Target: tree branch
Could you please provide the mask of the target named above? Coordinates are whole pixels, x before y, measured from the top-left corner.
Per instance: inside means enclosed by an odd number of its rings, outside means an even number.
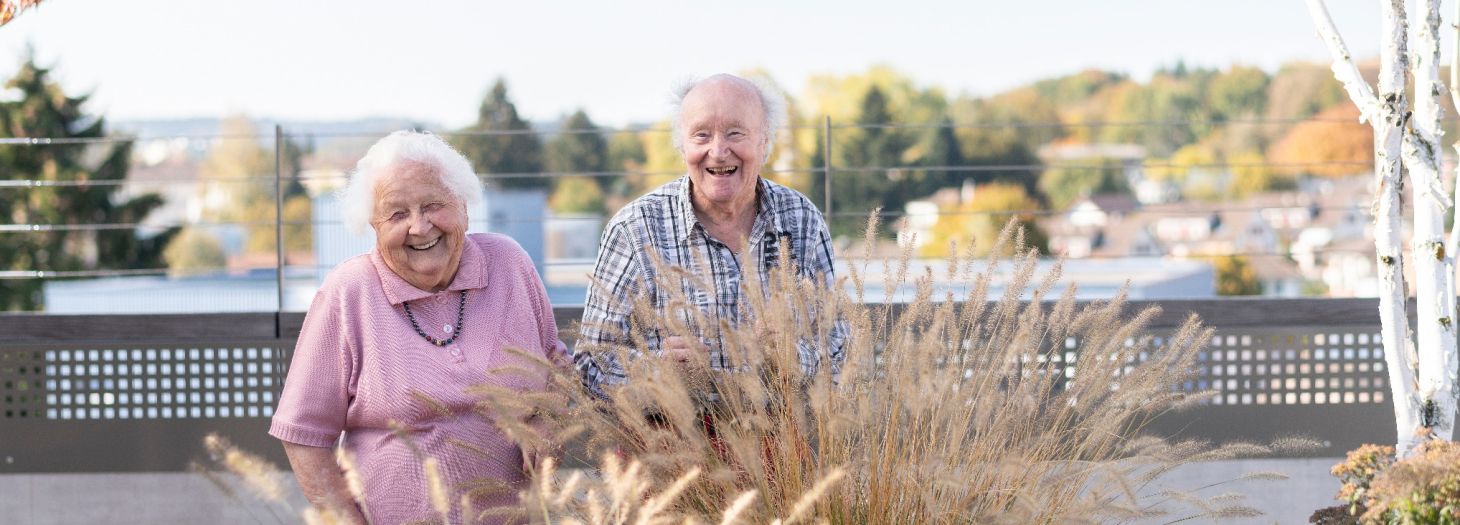
[[[1306,0],[1319,36],[1327,45],[1333,60],[1331,67],[1336,79],[1340,81],[1350,98],[1361,111],[1360,122],[1372,122],[1379,109],[1379,101],[1372,88],[1364,81],[1343,40],[1330,16],[1323,0]]]

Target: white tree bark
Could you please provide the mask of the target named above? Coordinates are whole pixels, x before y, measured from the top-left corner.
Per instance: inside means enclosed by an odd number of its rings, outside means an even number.
[[[1320,35],[1327,45],[1333,58],[1332,70],[1375,131],[1375,173],[1377,185],[1374,208],[1375,216],[1376,266],[1380,279],[1380,302],[1381,337],[1385,353],[1398,432],[1396,449],[1401,456],[1406,455],[1418,441],[1420,403],[1415,394],[1415,351],[1409,335],[1405,298],[1407,294],[1402,269],[1400,190],[1402,186],[1401,154],[1404,131],[1409,116],[1405,90],[1407,82],[1406,19],[1403,0],[1381,0],[1382,16],[1381,59],[1377,98],[1364,81],[1328,13],[1323,0],[1308,0],[1308,5]]]
[[[1449,91],[1453,107],[1460,108],[1460,67],[1456,67],[1460,62],[1460,34],[1456,34],[1453,40],[1455,45],[1454,49],[1456,62],[1450,69],[1450,86]],[[1451,254],[1452,262],[1457,249],[1460,245],[1460,226],[1453,226],[1449,234],[1447,244],[1447,253]],[[1457,170],[1454,182],[1454,197],[1451,204],[1460,200],[1460,162],[1457,162]],[[1455,289],[1454,282],[1455,276],[1453,272],[1446,275],[1451,279],[1450,289]],[[1456,20],[1460,22],[1460,2],[1456,2]],[[1460,155],[1460,141],[1453,145],[1458,155]],[[1455,26],[1459,30],[1460,26]]]
[[[1450,86],[1449,90],[1453,107],[1460,108],[1460,66],[1460,43],[1460,31],[1458,31],[1453,40],[1455,45],[1454,50],[1456,63],[1452,64],[1450,71]],[[1452,226],[1447,243],[1447,252],[1453,258],[1460,246],[1460,226]],[[1457,162],[1457,170],[1454,182],[1454,197],[1451,203],[1460,202],[1460,162]],[[1455,276],[1453,272],[1446,274],[1451,282],[1448,289],[1455,289],[1454,282]],[[1456,2],[1456,20],[1460,22],[1460,2]],[[1457,158],[1460,158],[1460,141],[1453,146],[1456,150]],[[1459,30],[1460,26],[1455,26],[1451,24]]]
[[[1416,281],[1417,324],[1416,328],[1418,355],[1416,388],[1420,404],[1420,432],[1447,440],[1452,434],[1455,409],[1454,382],[1456,340],[1454,330],[1455,289],[1449,284],[1453,278],[1453,254],[1446,249],[1444,223],[1453,203],[1444,190],[1440,174],[1442,109],[1439,97],[1445,89],[1439,79],[1439,60],[1440,0],[1422,0],[1424,23],[1417,26],[1411,38],[1412,44],[1411,64],[1415,83],[1415,109],[1404,142],[1404,163],[1411,175],[1414,210],[1413,247]]]

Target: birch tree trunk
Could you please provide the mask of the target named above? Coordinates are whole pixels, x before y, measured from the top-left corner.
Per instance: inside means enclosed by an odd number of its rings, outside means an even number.
[[[1374,129],[1376,192],[1374,208],[1376,248],[1376,266],[1380,281],[1379,311],[1381,322],[1381,333],[1398,431],[1396,450],[1402,456],[1406,455],[1418,441],[1420,403],[1415,394],[1415,350],[1409,335],[1405,298],[1407,293],[1402,267],[1400,190],[1402,186],[1401,152],[1405,126],[1409,117],[1405,88],[1407,83],[1406,20],[1403,0],[1382,0],[1381,61],[1377,97],[1364,81],[1327,11],[1323,0],[1308,0],[1308,5],[1320,35],[1327,45],[1333,58],[1332,70],[1361,112],[1361,120],[1367,120]]]
[[[1436,437],[1455,440],[1455,426],[1456,403],[1460,401],[1460,379],[1456,379],[1460,371],[1460,349],[1454,340],[1446,357],[1444,370],[1447,383],[1445,386],[1451,394],[1447,400],[1448,406],[1442,405],[1437,407],[1437,413],[1447,415],[1441,423],[1446,430],[1436,430]],[[1456,291],[1460,296],[1460,290],[1456,286],[1456,257],[1460,252],[1460,217],[1456,218],[1447,237],[1446,253],[1449,257],[1445,274],[1447,281],[1446,290]],[[1456,53],[1450,69],[1451,77],[1449,92],[1455,108],[1460,108],[1460,26],[1456,26],[1457,30],[1454,40]],[[1460,201],[1460,162],[1457,162],[1457,170],[1454,182],[1454,196],[1451,200],[1451,210],[1456,209],[1455,204]],[[1456,323],[1455,313],[1460,306],[1460,302],[1452,296],[1450,307],[1453,330],[1460,329],[1460,323]],[[1455,20],[1460,22],[1460,2],[1456,2]],[[1457,154],[1456,158],[1460,160],[1460,141],[1455,146]]]
[[[1444,223],[1453,203],[1444,191],[1440,173],[1442,109],[1439,98],[1445,89],[1439,79],[1439,60],[1440,0],[1422,0],[1424,23],[1414,29],[1411,61],[1415,85],[1415,111],[1404,139],[1404,163],[1411,177],[1414,224],[1412,240],[1416,280],[1417,323],[1416,328],[1418,355],[1416,392],[1419,398],[1419,433],[1447,439],[1451,436],[1455,410],[1454,375],[1456,370],[1454,321],[1455,291],[1451,283],[1454,274],[1452,253],[1446,249]]]

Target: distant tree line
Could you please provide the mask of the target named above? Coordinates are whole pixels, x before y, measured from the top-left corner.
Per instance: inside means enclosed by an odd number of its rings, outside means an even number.
[[[1041,150],[1049,146],[1117,144],[1141,146],[1146,151],[1146,176],[1181,186],[1188,198],[1219,199],[1290,187],[1302,176],[1343,176],[1362,172],[1372,159],[1368,126],[1357,125],[1355,111],[1324,66],[1294,63],[1274,73],[1236,65],[1225,70],[1192,68],[1178,62],[1141,83],[1119,73],[1091,70],[1037,82],[990,96],[950,95],[881,65],[857,75],[811,77],[803,94],[791,94],[791,130],[782,133],[769,176],[825,204],[823,165],[832,165],[831,224],[834,236],[858,237],[871,209],[900,214],[911,200],[930,200],[953,218],[934,229],[930,246],[945,246],[950,239],[987,247],[1003,222],[1016,215],[1032,229],[1034,218],[1017,210],[1062,209],[1087,194],[1131,191],[1119,162],[1105,158],[1080,159],[1075,167],[1042,159]],[[489,88],[474,123],[451,137],[489,182],[507,188],[545,188],[555,214],[607,214],[655,186],[679,176],[683,168],[662,120],[636,130],[604,130],[582,108],[565,117],[552,130],[539,131],[518,113],[502,78]],[[0,233],[0,269],[34,271],[171,267],[175,270],[216,268],[222,259],[217,242],[202,232],[171,230],[142,232],[100,229]],[[122,197],[115,184],[0,189],[0,210],[12,223],[52,225],[139,222],[162,203],[157,195]],[[67,96],[31,58],[5,85],[19,92],[18,100],[0,102],[3,137],[106,138],[105,120],[82,111],[86,96]],[[126,176],[131,144],[121,141],[96,144],[0,147],[0,179],[49,181],[120,180]],[[248,249],[273,252],[273,188],[242,184],[231,206],[209,211],[208,220],[245,222]],[[257,141],[238,141],[217,146],[202,167],[203,192],[231,179],[272,171],[272,153]],[[287,252],[309,250],[309,200],[297,176],[308,145],[285,143]],[[0,279],[0,309],[32,309],[38,305],[39,279]],[[245,119],[230,119],[228,136],[258,134]],[[831,120],[830,158],[825,158],[823,122]],[[183,239],[164,256],[164,248],[179,233]],[[1033,230],[1030,240],[1038,247],[1043,237]],[[884,234],[898,223],[884,220]]]
[[[989,197],[983,203],[955,202],[946,207],[966,210],[1022,208],[1062,209],[1084,195],[1131,191],[1120,163],[1111,158],[1080,158],[1071,165],[1045,165],[1040,148],[1067,145],[1138,145],[1146,151],[1147,176],[1179,186],[1187,198],[1214,200],[1291,187],[1302,176],[1344,176],[1362,172],[1371,155],[1368,132],[1323,65],[1292,63],[1272,74],[1254,67],[1234,66],[1224,70],[1189,67],[1180,62],[1159,70],[1144,84],[1119,73],[1092,70],[1037,82],[988,97],[950,96],[938,88],[924,87],[889,67],[874,67],[860,75],[811,77],[805,95],[792,99],[792,129],[777,148],[773,177],[824,203],[822,165],[832,165],[831,201],[835,236],[856,236],[873,208],[900,214],[908,202],[928,198],[941,190],[970,185]],[[678,173],[680,163],[664,132],[602,131],[582,109],[566,117],[555,131],[540,134],[516,112],[505,81],[498,79],[481,105],[477,121],[455,140],[476,166],[505,187],[543,187],[551,192],[550,206],[558,213],[606,213]],[[823,122],[832,118],[831,160],[825,158]],[[980,227],[978,237],[991,237],[998,227]],[[667,122],[657,122],[652,129],[667,129]]]

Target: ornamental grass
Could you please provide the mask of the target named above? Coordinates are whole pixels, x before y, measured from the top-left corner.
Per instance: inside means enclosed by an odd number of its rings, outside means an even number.
[[[1194,375],[1197,352],[1213,333],[1193,317],[1168,334],[1152,335],[1144,327],[1159,312],[1153,308],[1126,316],[1124,298],[1077,304],[1074,285],[1053,294],[1060,270],[1036,276],[1037,252],[1024,246],[1021,231],[1011,222],[987,260],[952,256],[945,280],[967,284],[961,295],[934,292],[934,274],[912,270],[908,248],[881,284],[888,297],[906,282],[917,290],[907,304],[865,305],[865,268],[854,263],[846,276],[855,294],[801,280],[783,260],[764,292],[752,278],[743,290],[753,316],[737,326],[717,323],[734,370],[721,371],[621,353],[630,380],[601,401],[584,391],[573,373],[562,374],[553,395],[526,397],[490,388],[479,390],[485,410],[519,422],[531,414],[555,413],[556,426],[504,425],[522,443],[568,442],[566,461],[600,465],[596,470],[562,473],[551,463],[541,465],[523,499],[528,517],[537,523],[1049,523],[1239,517],[1257,515],[1236,496],[1149,490],[1150,481],[1184,463],[1273,453],[1273,447],[1249,444],[1172,443],[1140,432],[1153,417],[1198,403],[1202,398],[1179,388]],[[715,324],[681,294],[661,309],[638,303],[632,321],[637,333],[650,329],[693,339]],[[797,342],[822,343],[838,318],[850,326],[845,362],[836,376],[824,361],[813,376],[804,375],[797,357]],[[661,268],[661,279],[697,279],[678,268]],[[985,300],[996,278],[1004,279],[1004,292],[998,301]],[[866,245],[869,254],[876,220],[869,221]],[[1000,252],[1015,254],[1008,267],[1001,264]]]
[[[736,326],[706,318],[684,295],[672,296],[662,311],[640,302],[631,321],[637,334],[652,329],[690,339],[717,325],[734,367],[728,371],[709,371],[706,362],[688,366],[651,356],[619,355],[631,379],[602,401],[583,388],[576,372],[537,362],[553,375],[549,392],[529,394],[488,386],[473,387],[481,417],[489,417],[532,458],[532,482],[521,490],[522,508],[510,513],[459,508],[461,519],[563,524],[750,523],[792,524],[1177,522],[1199,517],[1220,519],[1258,515],[1235,494],[1204,494],[1212,485],[1185,492],[1151,488],[1158,477],[1185,463],[1273,454],[1275,448],[1302,447],[1294,441],[1273,445],[1174,442],[1141,433],[1153,417],[1199,403],[1204,397],[1179,388],[1196,373],[1197,352],[1213,333],[1193,317],[1171,332],[1148,333],[1155,307],[1127,315],[1123,297],[1077,304],[1073,285],[1054,293],[1060,270],[1036,276],[1037,252],[1024,246],[1021,230],[1012,221],[987,259],[975,262],[968,251],[949,258],[945,280],[965,284],[960,292],[935,293],[931,271],[914,272],[908,247],[881,283],[888,297],[906,283],[917,291],[907,304],[864,304],[866,267],[855,263],[830,290],[798,278],[784,259],[763,292],[752,278],[744,291],[754,315]],[[851,329],[839,374],[825,362],[811,375],[804,374],[796,352],[798,342],[824,343],[837,321]],[[697,279],[678,268],[662,268],[661,278]],[[997,278],[1004,292],[996,302],[986,300]],[[874,242],[875,218],[868,224],[867,254]],[[503,370],[491,372],[542,374],[541,370]],[[1281,478],[1280,474],[1258,473],[1243,478]]]

